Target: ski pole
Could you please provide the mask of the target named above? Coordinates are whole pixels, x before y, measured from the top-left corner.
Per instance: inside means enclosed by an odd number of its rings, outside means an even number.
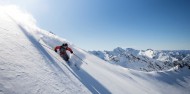
[[[82,59],[80,57],[73,53],[73,55],[80,59],[81,61],[88,65],[88,63],[87,63]]]

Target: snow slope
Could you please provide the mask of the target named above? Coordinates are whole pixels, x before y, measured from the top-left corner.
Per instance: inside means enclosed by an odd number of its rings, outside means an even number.
[[[33,35],[34,31],[38,30],[33,23],[30,22],[32,18],[28,14],[21,11],[15,6],[10,6],[2,7],[1,5],[0,10],[0,66],[0,93],[7,94],[71,94],[71,93],[75,94],[79,94],[84,93],[88,94],[90,93],[86,87],[77,79],[75,77],[69,70],[68,66],[64,64],[65,62],[56,54],[51,52],[51,55],[48,50],[41,46],[36,38],[37,36]],[[17,17],[21,17],[18,20]]]
[[[84,50],[77,47],[66,40],[59,37],[53,34],[39,28],[35,24],[35,20],[30,21],[26,21],[28,16],[25,13],[23,19],[18,18],[24,14],[21,12],[22,15],[17,15],[18,17],[13,17],[11,13],[7,9],[5,14],[1,7],[0,16],[0,57],[0,93],[11,94],[52,94],[91,94],[89,93],[98,94],[166,94],[170,93],[175,94],[190,94],[190,70],[185,67],[185,68],[178,70],[172,69],[167,71],[157,72],[143,72],[129,69],[119,66],[111,64],[91,54]],[[73,55],[69,55],[71,56],[70,62],[73,63],[69,66],[60,58],[58,54],[53,51],[53,49],[56,45],[60,45],[64,42],[67,42],[77,56]],[[83,61],[78,58],[79,56]],[[21,11],[17,9],[17,11]]]
[[[93,84],[96,88],[97,90],[103,94],[107,94],[111,93],[116,94],[167,94],[171,93],[172,94],[189,94],[190,90],[190,70],[186,68],[176,71],[173,69],[169,71],[157,72],[143,72],[127,69],[120,66],[117,66],[106,62],[93,55],[91,55],[83,50],[79,50],[85,57],[86,58],[82,58],[87,62],[88,62],[88,65],[82,65],[81,68],[83,70],[75,72],[86,81],[88,81],[93,82],[91,78],[88,77],[89,74],[106,88],[102,93],[102,88],[99,88],[96,83],[92,83],[86,82],[84,83]]]

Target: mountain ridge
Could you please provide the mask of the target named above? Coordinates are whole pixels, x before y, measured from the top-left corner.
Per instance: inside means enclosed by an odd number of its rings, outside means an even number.
[[[119,65],[123,67],[128,68],[149,72],[150,71],[161,71],[170,69],[176,66],[181,67],[187,66],[190,67],[189,59],[190,54],[190,50],[155,50],[151,49],[143,50],[138,50],[131,48],[126,48],[124,49],[120,47],[116,47],[118,48],[113,49],[113,51],[105,51],[107,50],[101,51],[89,51],[90,53],[95,55],[100,58],[113,64]],[[139,66],[140,63],[143,66]]]

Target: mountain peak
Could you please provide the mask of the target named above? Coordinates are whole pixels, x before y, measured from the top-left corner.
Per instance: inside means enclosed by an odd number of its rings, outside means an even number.
[[[119,53],[125,51],[123,48],[119,47],[118,47],[113,50],[113,51],[117,53]]]

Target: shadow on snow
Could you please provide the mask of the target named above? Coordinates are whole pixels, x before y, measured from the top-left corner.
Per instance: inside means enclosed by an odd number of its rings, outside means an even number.
[[[89,90],[94,94],[111,94],[111,92],[107,89],[100,83],[94,78],[89,74],[83,70],[81,69],[80,71],[73,68],[70,69],[69,67],[64,64],[69,71],[80,81],[82,81],[80,82],[84,84],[82,85],[85,85],[88,90]],[[50,62],[48,63],[47,63],[53,70],[60,71],[66,75],[68,73],[65,73],[63,69],[59,66],[52,56],[50,56],[50,53],[45,50],[43,46],[42,48],[42,46],[32,35],[28,33],[26,29],[25,29],[20,25],[18,25],[18,26],[25,35],[34,46],[43,56],[45,59],[46,57],[47,62]],[[86,56],[81,57],[83,58]],[[13,19],[12,20],[15,22]],[[60,76],[59,73],[58,75]]]

